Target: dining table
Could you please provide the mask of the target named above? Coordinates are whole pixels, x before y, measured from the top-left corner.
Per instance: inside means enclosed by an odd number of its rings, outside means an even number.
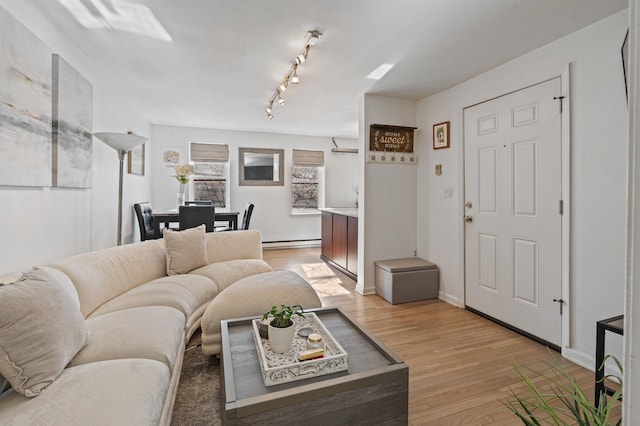
[[[179,214],[177,209],[171,209],[173,210],[157,211],[152,212],[154,228],[156,233],[160,235],[160,231],[159,227],[160,223],[164,223],[165,228],[169,228],[170,223],[179,223]],[[238,221],[239,211],[215,211],[215,221],[226,221],[231,229],[236,230],[238,229]]]

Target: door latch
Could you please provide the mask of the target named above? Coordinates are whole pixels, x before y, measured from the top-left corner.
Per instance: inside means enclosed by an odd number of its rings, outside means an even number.
[[[464,221],[468,223],[472,222],[472,220],[473,220],[471,216],[464,216]]]
[[[564,314],[563,313],[563,306],[565,302],[562,298],[558,299],[555,299],[554,297],[553,301],[559,303],[560,311],[560,315]]]

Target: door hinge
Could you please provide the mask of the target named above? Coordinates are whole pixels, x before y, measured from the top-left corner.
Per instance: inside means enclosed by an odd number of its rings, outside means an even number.
[[[563,110],[563,99],[566,97],[562,96],[552,98],[555,100],[559,100],[559,113],[562,114]]]
[[[564,314],[563,313],[563,306],[565,302],[562,298],[558,299],[555,299],[554,297],[553,301],[559,303],[560,311],[560,315]]]
[[[563,209],[564,211],[563,204],[563,200],[559,200],[559,214],[562,215],[563,215]]]

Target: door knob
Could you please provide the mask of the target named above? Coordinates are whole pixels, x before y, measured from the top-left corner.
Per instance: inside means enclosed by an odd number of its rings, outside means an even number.
[[[464,221],[468,223],[471,222],[472,222],[473,218],[470,216],[464,216]]]
[[[472,208],[472,202],[468,201],[465,203],[465,207],[468,208]]]

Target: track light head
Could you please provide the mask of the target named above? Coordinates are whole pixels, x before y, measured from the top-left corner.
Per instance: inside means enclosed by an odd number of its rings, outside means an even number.
[[[269,115],[271,115],[272,111],[272,103],[270,103],[265,109],[266,113]]]
[[[285,102],[283,98],[282,98],[280,93],[278,93],[277,100],[279,104],[280,106],[281,104],[281,106],[285,104]]]
[[[297,65],[295,65],[293,71],[293,73],[291,79],[291,83],[294,84],[299,84],[299,78],[297,75]]]
[[[289,79],[288,75],[279,87],[280,93],[282,93],[287,90]]]

